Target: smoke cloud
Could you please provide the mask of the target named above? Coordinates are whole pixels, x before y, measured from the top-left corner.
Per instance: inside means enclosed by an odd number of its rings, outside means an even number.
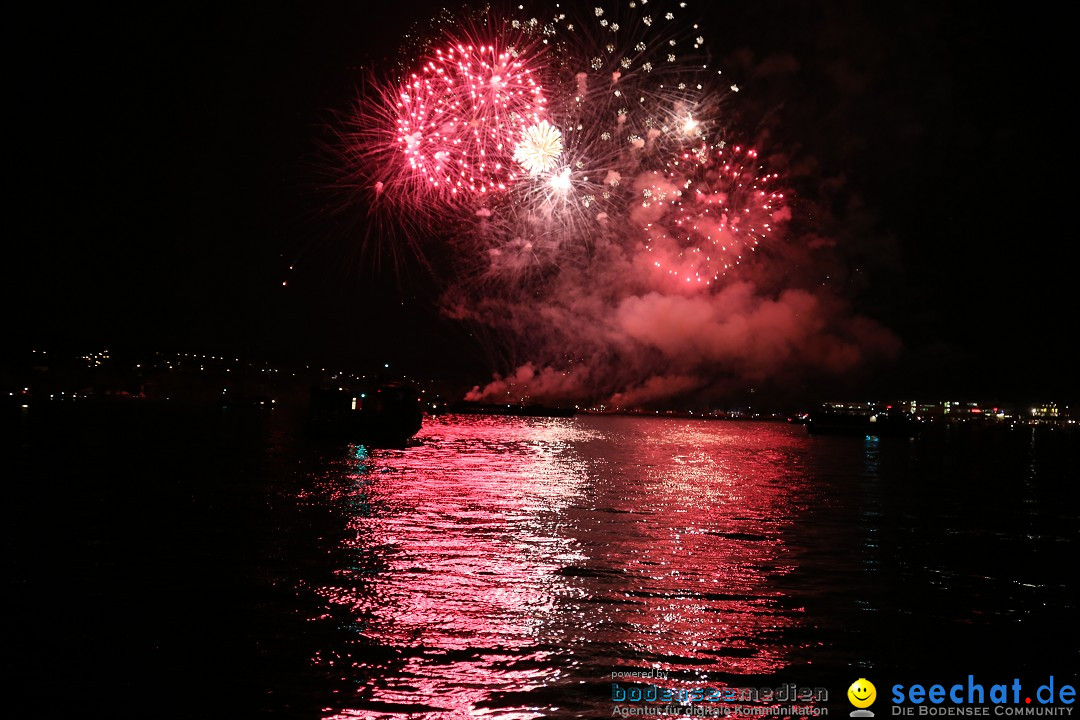
[[[494,329],[513,349],[519,364],[468,393],[467,400],[494,402],[597,403],[623,408],[647,407],[676,403],[708,404],[744,387],[785,387],[816,377],[839,376],[898,352],[899,340],[884,327],[851,311],[850,305],[826,285],[811,286],[807,279],[828,274],[836,242],[813,233],[764,251],[708,289],[688,288],[655,270],[656,249],[624,238],[598,244],[588,265],[564,269],[511,293],[487,293],[477,297],[459,287],[445,296],[447,314]]]
[[[761,165],[778,173],[791,195],[769,215],[776,232],[707,287],[668,275],[657,268],[686,266],[690,244],[676,233],[649,233],[651,223],[663,224],[666,211],[661,203],[643,203],[631,209],[601,237],[580,238],[577,245],[588,248],[588,262],[545,263],[534,279],[494,292],[477,293],[454,287],[444,297],[444,310],[451,316],[492,329],[511,351],[504,371],[468,393],[468,400],[595,404],[626,408],[722,405],[725,399],[755,389],[789,391],[855,377],[895,357],[902,347],[896,334],[856,310],[852,301],[867,289],[871,275],[885,275],[898,264],[892,240],[876,232],[877,220],[850,186],[844,171],[862,141],[805,124],[811,104],[796,105],[805,71],[791,54],[779,53],[759,59],[737,49],[726,63],[747,81],[740,96],[743,116],[733,123],[746,127],[745,117],[757,118],[751,137],[767,154]],[[659,197],[678,195],[684,178],[670,172],[618,176],[620,184]],[[719,193],[688,216],[693,223],[729,199]],[[784,112],[785,103],[799,109],[798,123]]]

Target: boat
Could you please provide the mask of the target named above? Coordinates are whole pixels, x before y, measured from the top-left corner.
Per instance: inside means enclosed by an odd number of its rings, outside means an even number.
[[[419,394],[414,386],[404,381],[366,383],[355,385],[324,384],[312,387],[310,397],[309,425],[312,431],[320,435],[344,439],[358,443],[392,445],[402,445],[421,429],[423,415]]]

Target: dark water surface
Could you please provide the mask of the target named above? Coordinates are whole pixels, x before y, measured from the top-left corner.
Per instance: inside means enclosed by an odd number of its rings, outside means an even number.
[[[5,675],[17,690],[11,702],[31,717],[610,717],[613,671],[658,667],[671,674],[664,687],[824,685],[837,701],[856,677],[872,678],[883,698],[892,682],[950,683],[973,673],[994,682],[1076,678],[1080,657],[1077,638],[1078,444],[1076,436],[1052,429],[942,428],[917,439],[808,437],[803,427],[780,424],[589,416],[553,419],[458,416],[427,418],[420,436],[403,450],[313,440],[288,414],[101,407],[24,413],[9,419],[4,511]]]

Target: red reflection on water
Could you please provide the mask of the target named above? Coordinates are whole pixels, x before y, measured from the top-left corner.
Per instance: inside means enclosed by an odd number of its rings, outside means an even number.
[[[799,622],[799,613],[784,606],[784,594],[769,582],[793,569],[785,557],[783,530],[803,512],[791,489],[803,480],[798,476],[796,450],[805,442],[801,437],[769,427],[718,422],[678,423],[656,421],[654,430],[627,425],[623,432],[638,439],[624,462],[639,469],[631,482],[604,486],[597,505],[630,512],[621,522],[613,522],[590,533],[590,540],[599,546],[591,566],[602,571],[625,568],[627,578],[589,589],[594,595],[633,600],[613,620],[623,627],[621,639],[643,657],[664,668],[700,669],[704,658],[713,660],[706,667],[739,674],[767,674],[783,668],[789,648],[782,640],[784,630]]]
[[[382,684],[368,697],[379,702],[409,707],[421,700],[443,709],[470,713],[495,690],[522,691],[559,676],[560,668],[546,667],[549,653],[534,649],[560,592],[558,568],[581,559],[572,542],[556,533],[554,523],[588,474],[576,464],[569,443],[586,441],[590,433],[564,422],[533,420],[508,422],[489,418],[467,418],[448,421],[429,420],[418,446],[402,451],[375,451],[374,458],[359,458],[353,484],[332,499],[338,502],[361,495],[370,512],[353,515],[349,526],[357,532],[350,544],[363,556],[376,555],[381,562],[377,574],[363,578],[347,567],[337,573],[346,583],[320,590],[330,602],[354,608],[364,618],[361,631],[365,638],[381,645],[413,649],[394,671],[409,681]],[[518,717],[538,717],[538,713],[525,710]],[[514,670],[514,663],[530,669]]]
[[[789,571],[782,532],[803,510],[797,500],[799,450],[806,441],[785,427],[733,423],[585,417],[570,419],[452,417],[428,419],[415,448],[367,451],[358,447],[342,472],[325,480],[317,495],[350,512],[347,548],[355,562],[336,570],[338,581],[317,589],[329,605],[347,609],[358,640],[353,648],[327,648],[317,661],[341,667],[343,718],[369,711],[408,712],[443,709],[442,717],[470,716],[496,706],[500,717],[549,716],[549,707],[528,707],[519,700],[493,700],[493,694],[601,681],[614,667],[656,666],[675,671],[670,687],[688,684],[703,671],[766,674],[783,668],[790,647],[783,631],[799,623],[800,609],[788,607],[772,581]],[[382,648],[377,661],[367,657],[371,648]]]

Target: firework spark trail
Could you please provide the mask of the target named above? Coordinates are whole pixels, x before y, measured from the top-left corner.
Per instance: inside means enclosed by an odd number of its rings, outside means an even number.
[[[519,10],[446,26],[425,44],[400,79],[387,81],[360,106],[349,153],[370,197],[452,245],[457,263],[450,270],[444,309],[451,316],[498,330],[521,352],[518,370],[473,393],[475,398],[618,398],[625,403],[700,389],[718,366],[746,376],[800,355],[811,365],[841,371],[860,361],[850,318],[836,317],[832,300],[793,291],[758,292],[746,269],[749,255],[778,236],[791,216],[779,176],[754,149],[728,139],[739,136],[726,110],[738,86],[726,83],[706,59],[705,32],[681,2],[624,0],[594,4],[579,12]],[[653,332],[632,319],[646,317],[669,332]],[[697,330],[670,332],[691,317]]]

